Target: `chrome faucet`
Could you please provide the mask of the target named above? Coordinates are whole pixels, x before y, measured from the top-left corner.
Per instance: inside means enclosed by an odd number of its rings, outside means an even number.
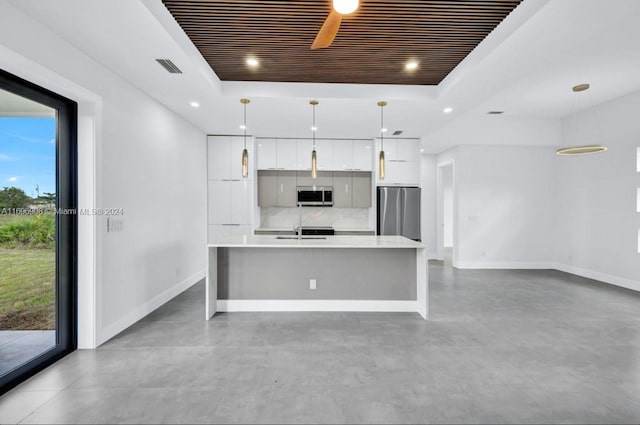
[[[301,240],[302,238],[302,203],[298,202],[299,220],[299,224],[296,230],[298,238],[298,240]]]

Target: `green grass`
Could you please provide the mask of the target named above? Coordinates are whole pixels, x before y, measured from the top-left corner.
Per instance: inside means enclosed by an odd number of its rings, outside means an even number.
[[[0,248],[21,248],[25,247],[38,248],[49,248],[51,249],[55,247],[55,215],[52,213],[32,215],[8,215],[0,214]]]
[[[55,249],[27,249],[23,248],[9,249],[0,247],[0,330],[42,330],[55,329]]]
[[[9,224],[21,221],[25,219],[25,216],[21,215],[5,214],[0,214],[0,226],[7,224]]]

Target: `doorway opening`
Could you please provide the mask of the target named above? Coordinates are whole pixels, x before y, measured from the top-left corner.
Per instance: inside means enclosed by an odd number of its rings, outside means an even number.
[[[76,137],[77,107],[75,102],[0,70],[0,394],[6,391],[73,350],[76,346],[76,242],[77,182]]]
[[[437,166],[438,173],[437,175],[438,189],[437,197],[438,211],[437,215],[438,219],[438,259],[443,261],[445,266],[450,267],[454,266],[456,262],[455,247],[455,223],[454,180],[454,162],[442,164]]]

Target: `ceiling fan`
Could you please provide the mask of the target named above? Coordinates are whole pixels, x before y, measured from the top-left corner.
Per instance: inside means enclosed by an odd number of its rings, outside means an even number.
[[[332,9],[318,33],[311,46],[312,50],[330,47],[339,29],[343,15],[351,14],[359,7],[359,0],[333,0]]]

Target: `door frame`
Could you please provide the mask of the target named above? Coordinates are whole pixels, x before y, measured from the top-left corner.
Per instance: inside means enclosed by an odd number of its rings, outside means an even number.
[[[452,267],[458,267],[458,235],[457,206],[457,194],[455,166],[455,160],[449,160],[449,161],[438,163],[436,167],[437,171],[437,198],[436,202],[437,206],[436,221],[437,227],[436,231],[437,237],[437,260],[444,260],[444,180],[443,175],[446,169],[450,169],[452,176],[453,203],[452,230],[453,247],[452,252]]]
[[[0,378],[0,394],[7,391],[73,351],[77,348],[77,214],[56,214],[56,345],[8,373]],[[10,73],[0,69],[0,88],[57,110],[56,161],[56,208],[77,212],[78,199],[77,125],[77,103],[69,99]]]

